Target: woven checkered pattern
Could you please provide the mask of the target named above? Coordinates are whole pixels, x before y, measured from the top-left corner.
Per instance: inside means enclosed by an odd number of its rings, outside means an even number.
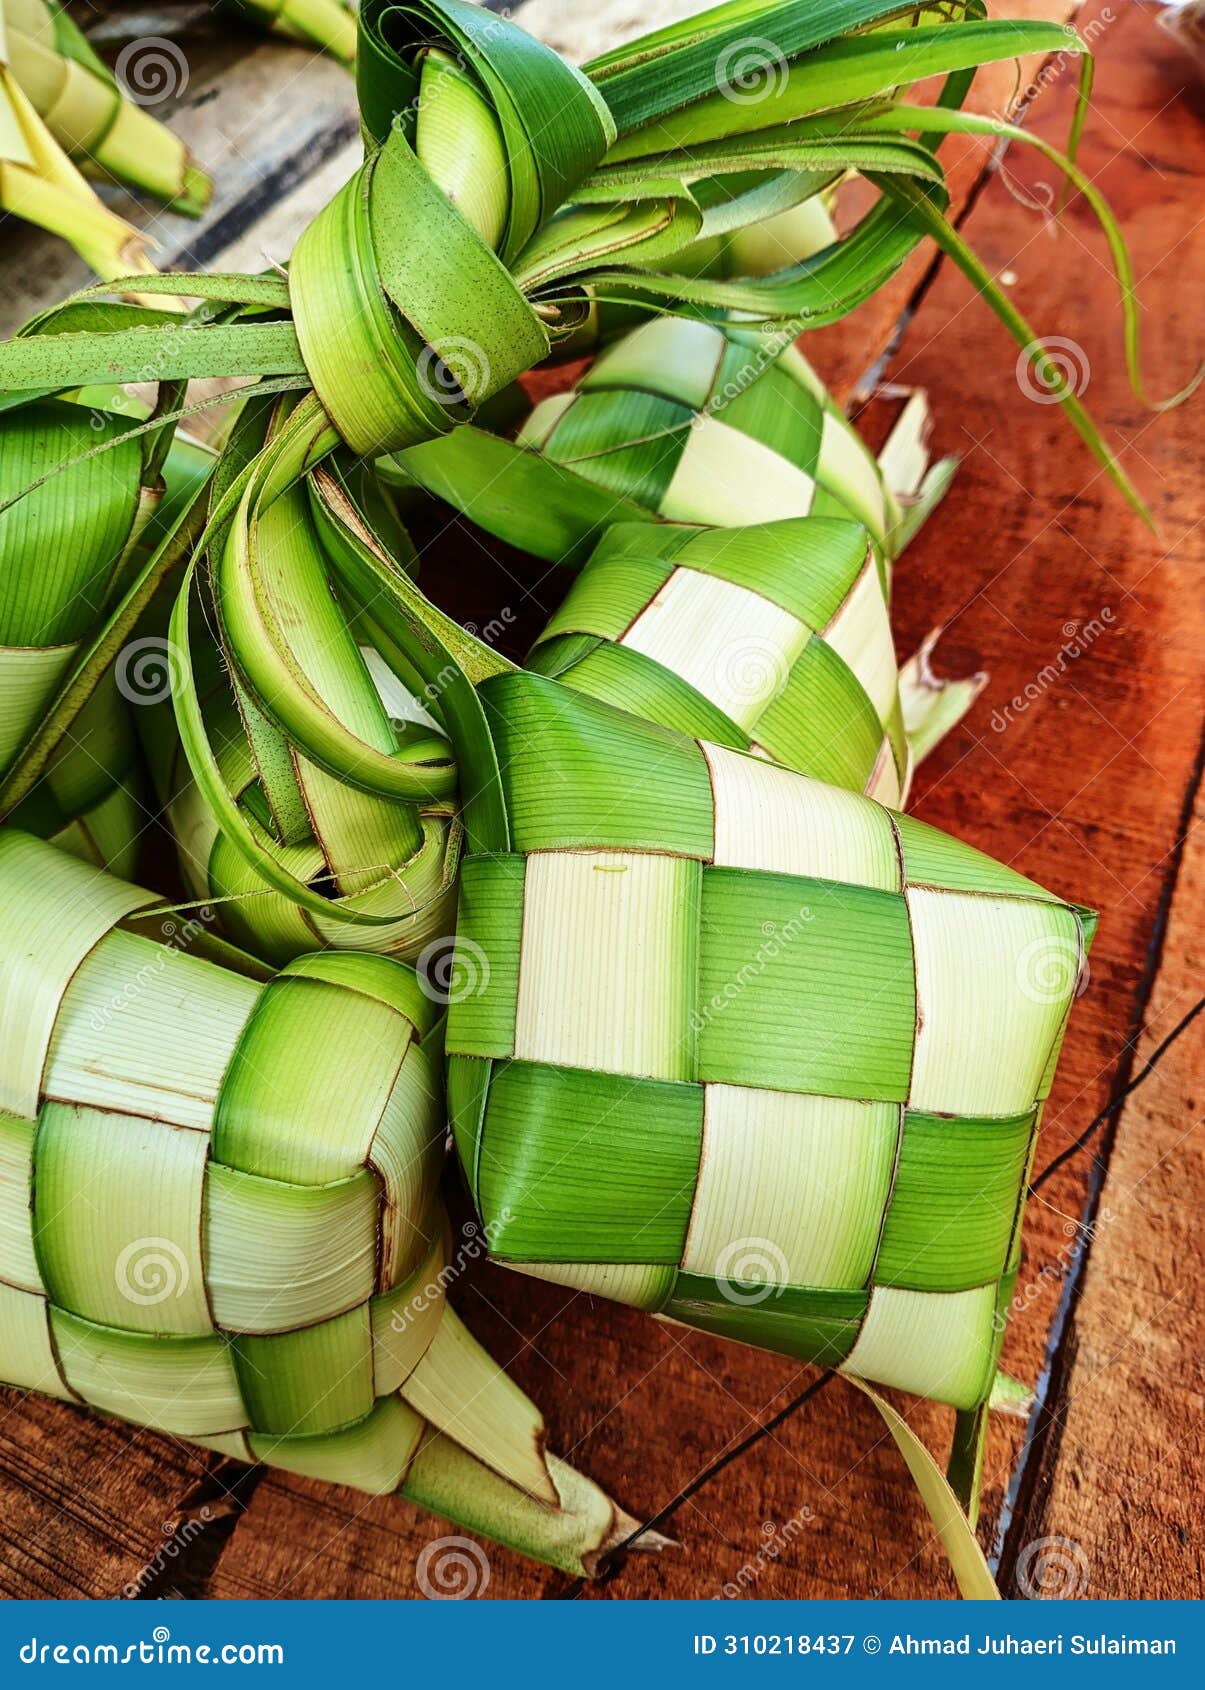
[[[852,516],[867,528],[879,548],[891,549],[890,536],[900,517],[898,504],[875,460],[798,349],[738,326],[660,317],[637,327],[602,353],[572,391],[541,402],[524,425],[517,439],[601,486],[640,503],[668,519],[721,526],[810,515]]]
[[[10,1045],[0,1084],[0,1381],[87,1404],[232,1455],[387,1491],[404,1487],[430,1420],[446,1421],[440,1376],[452,1347],[471,1342],[447,1312],[440,1274],[445,1247],[437,1187],[444,1143],[434,1013],[411,971],[379,957],[329,954],[300,961],[263,985],[191,954],[192,933],[182,922],[166,946],[129,928],[152,895],[59,857],[27,835],[0,833],[0,888],[8,911],[37,876],[54,875],[58,907],[6,939],[0,980]],[[135,1023],[154,1052],[144,1063],[124,1055]]]
[[[704,529],[679,525],[621,524],[608,531],[535,646],[527,666],[617,706],[692,736],[759,755],[822,780],[899,806],[907,790],[910,767],[887,604],[864,528],[848,520],[814,517],[734,529]]]
[[[465,860],[457,941],[463,989],[449,1012],[450,1098],[459,1153],[498,1259],[687,1323],[968,1408],[988,1394],[1018,1255],[1022,1198],[1033,1138],[1084,958],[1092,918],[1010,870],[913,819],[728,748],[688,740],[537,677],[512,674],[483,687],[502,772],[511,849]]]

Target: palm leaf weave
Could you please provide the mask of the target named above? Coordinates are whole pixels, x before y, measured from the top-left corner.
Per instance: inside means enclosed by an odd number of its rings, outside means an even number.
[[[1013,1278],[1029,1156],[1094,920],[991,859],[914,820],[736,751],[691,741],[537,677],[514,672],[486,680],[481,692],[497,757],[502,809],[476,830],[477,849],[464,862],[448,1040],[450,1101],[459,1156],[500,1261],[701,1327],[970,1409],[989,1396]]]
[[[400,454],[403,471],[498,536],[551,559],[589,562],[529,657],[529,666],[673,728],[759,752],[808,774],[902,806],[917,762],[969,709],[987,677],[940,682],[927,667],[928,643],[898,677],[887,606],[893,563],[951,482],[955,460],[929,465],[925,396],[913,394],[879,461],[867,449],[797,348],[740,327],[666,318],[642,324],[604,352],[572,391],[537,404],[512,445],[472,427]],[[682,524],[750,525],[727,533],[694,534]],[[617,526],[598,539],[604,521]]]
[[[545,1450],[541,1415],[466,1332],[446,1302],[448,1237],[438,1189],[444,1142],[438,1010],[403,966],[365,955],[313,956],[266,980],[217,965],[201,921],[184,928],[153,914],[154,895],[68,859],[29,835],[0,830],[0,975],[5,1049],[0,1084],[0,1381],[83,1404],[240,1459],[408,1498],[575,1573],[632,1525],[591,1483]]]
[[[71,402],[47,397],[0,413],[0,749],[0,816],[120,875],[133,872],[135,845],[146,823],[144,780],[128,701],[157,681],[168,696],[163,657],[145,638],[99,669],[76,703],[63,710],[76,672],[147,559],[160,551],[212,469],[213,454],[171,429],[126,439],[130,412],[141,414],[135,403],[109,390],[94,390]],[[36,774],[26,767],[34,744],[38,752]]]
[[[850,520],[816,517],[736,529],[710,529],[664,524],[619,525],[608,532],[534,646],[527,665],[617,706],[681,732],[765,756],[835,785],[866,792],[897,808],[903,805],[911,770],[887,606],[866,531]]]
[[[603,350],[570,391],[541,400],[522,424],[513,444],[471,427],[401,453],[399,463],[418,482],[500,537],[552,561],[584,562],[604,523],[652,518],[721,526],[817,515],[848,516],[868,528],[888,580],[891,566],[949,485],[957,462],[949,457],[931,466],[924,444],[928,409],[918,393],[879,461],[870,453],[793,340],[737,325],[668,317],[641,324]]]

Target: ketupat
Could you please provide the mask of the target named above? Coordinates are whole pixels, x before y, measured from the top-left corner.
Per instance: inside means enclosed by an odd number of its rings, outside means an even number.
[[[8,62],[13,76],[55,140],[85,175],[111,178],[154,195],[172,210],[191,216],[200,215],[210,198],[211,184],[182,141],[140,104],[129,99],[107,65],[100,59],[62,5],[54,0],[0,0],[0,21],[8,42]]]
[[[551,561],[585,562],[603,524],[643,518],[726,526],[813,515],[850,516],[869,529],[888,586],[891,567],[948,486],[957,464],[952,457],[931,465],[927,448],[928,409],[924,394],[914,393],[879,459],[868,450],[788,332],[769,335],[738,323],[663,317],[639,325],[604,349],[570,391],[541,400],[521,424],[513,443],[471,426],[399,454],[400,470],[498,536]]]
[[[438,1190],[444,1143],[439,1011],[403,965],[361,955],[312,957],[267,980],[219,965],[203,919],[184,924],[155,912],[156,896],[72,861],[31,836],[5,829],[0,832],[0,964],[5,1052],[0,1089],[0,1382],[74,1401],[235,1457],[411,1500],[568,1572],[587,1573],[635,1524],[586,1478],[546,1451],[540,1413],[473,1340],[446,1302],[448,1235]]]
[[[777,761],[895,803],[905,799],[913,767],[971,707],[987,676],[940,681],[927,663],[938,629],[897,676],[886,607],[895,560],[950,484],[956,460],[929,465],[925,395],[913,394],[878,460],[866,448],[796,347],[736,325],[663,318],[639,326],[603,352],[571,392],[542,401],[521,427],[514,445],[472,426],[400,454],[401,471],[493,533],[550,560],[590,563],[549,627],[564,633],[588,591],[592,606],[612,590],[628,612],[580,628],[631,648],[656,619],[661,673],[643,667],[636,658],[582,656],[595,677],[606,660],[611,686],[598,694],[622,706],[620,675],[637,688],[626,707],[684,731],[706,732],[707,706],[761,714],[771,682],[782,692],[801,654],[800,592],[790,590],[788,546],[800,546],[799,569],[811,580],[820,553],[828,556],[831,616],[857,587],[859,644],[844,646],[860,684],[839,707],[828,685],[808,701],[820,718],[804,717],[768,751]],[[743,528],[742,540],[709,539],[709,570],[744,593],[711,591],[711,675],[702,674],[703,648],[688,662],[688,598],[689,575],[655,581],[652,561],[680,544],[666,523],[774,526]],[[775,519],[852,517],[869,531],[878,575],[842,572],[831,539],[839,524]],[[534,666],[595,691],[573,648],[547,649],[545,634],[531,656]],[[892,734],[894,774],[876,759],[883,730]],[[645,599],[619,550],[633,557],[642,550]],[[598,536],[608,521],[624,525],[622,546]],[[866,728],[876,716],[881,730],[866,761]],[[737,575],[722,561],[740,543]],[[547,663],[568,650],[572,671]],[[743,671],[752,683],[727,698]],[[678,612],[664,605],[662,587],[678,600]],[[838,674],[833,685],[845,694],[848,677]],[[731,721],[717,736],[733,744]],[[651,524],[643,540],[634,520]],[[680,611],[680,639],[670,639]],[[844,710],[845,734],[833,714]],[[694,698],[686,715],[684,686]]]
[[[500,672],[481,687],[501,802],[475,816],[469,806],[448,1038],[450,1103],[460,1157],[500,1261],[673,1318],[970,1409],[989,1398],[1016,1262],[1029,1155],[1093,927],[1090,915],[920,822],[727,748],[696,743],[528,674]]]
[[[273,578],[273,572],[282,553],[255,557],[255,546],[263,532],[270,526],[271,518],[265,523],[263,519],[280,497],[285,487],[292,485],[312,469],[314,464],[335,443],[327,415],[315,399],[307,398],[299,403],[281,434],[270,443],[257,463],[249,469],[245,482],[236,487],[237,473],[229,485],[230,501],[219,516],[217,532],[224,545],[232,533],[238,566],[247,570],[246,584],[255,592],[259,590],[265,580]],[[488,767],[489,739],[483,734],[474,735],[473,711],[476,707],[456,682],[457,637],[454,631],[444,628],[437,619],[424,625],[429,639],[417,641],[417,648],[410,653],[417,668],[421,670],[426,683],[432,690],[432,702],[442,723],[448,727],[460,756],[465,793],[469,801],[466,809],[465,822],[471,848],[471,861],[475,862],[484,854],[502,848],[496,843],[505,836],[498,829],[508,827],[507,806],[509,794],[499,783],[496,769],[492,776]],[[1000,969],[1008,963],[1008,945],[1013,944],[1013,963],[1017,961],[1015,943],[1017,936],[1008,923],[1015,922],[1019,911],[1037,912],[1033,919],[1050,924],[1033,933],[1039,948],[1053,946],[1060,960],[1068,965],[1063,972],[1068,974],[1082,953],[1084,930],[1076,924],[1073,933],[1065,925],[1064,918],[1074,924],[1079,920],[1078,913],[1040,896],[1018,893],[1015,882],[1008,882],[1011,889],[1002,901],[1004,905],[1003,915],[1006,938],[999,953],[994,955],[992,965],[993,973],[989,970],[980,971],[997,993],[981,1016],[984,1025],[988,1023],[992,1014],[1000,1008],[1000,1002],[1006,994],[1001,989]],[[622,771],[625,755],[631,763],[631,746],[624,736],[633,730],[625,725],[622,733],[615,729],[615,717],[603,707],[534,677],[508,677],[506,683],[518,689],[508,703],[515,706],[515,699],[524,700],[546,696],[555,698],[556,711],[566,729],[576,726],[580,746],[588,745],[590,735],[587,729],[590,723],[598,724],[600,711],[610,725],[602,736],[602,756],[612,775]],[[250,362],[241,372],[253,375],[257,371],[249,365],[257,365],[274,372],[296,385],[307,384],[298,369],[282,369],[277,361],[277,353],[283,349],[289,353],[288,333],[278,332],[289,328],[288,323],[224,323],[219,321],[213,325],[213,332],[204,329],[198,333],[197,340],[208,334],[207,346],[220,358],[243,358]],[[296,728],[296,749],[310,756],[325,737],[327,747],[318,753],[336,766],[332,772],[349,778],[359,771],[356,761],[350,761],[340,768],[343,758],[353,756],[353,748],[342,742],[337,755],[331,752],[331,721],[319,720],[309,708],[313,701],[304,699],[304,687],[294,688],[291,697],[280,698],[274,686],[267,689],[271,694],[271,709],[291,731]],[[64,381],[83,379],[83,371],[77,367],[72,367],[70,374],[65,373],[65,357],[74,355],[78,348],[52,345],[53,335],[46,335],[42,346],[32,347],[28,344],[15,350],[6,348],[7,363],[3,366],[18,384],[23,380],[34,385],[56,374]],[[413,608],[413,601],[406,598],[407,589],[403,579],[394,579],[388,559],[375,561],[383,567],[375,573],[372,560],[356,554],[339,578],[348,582],[350,597],[361,604],[370,601],[374,590],[388,589]],[[1052,1050],[1057,1039],[1056,1012],[1071,989],[1063,978],[1056,989],[1046,988],[1053,993],[1046,1003],[1032,1006],[1041,1013],[1034,1017],[1034,1023],[1029,1029],[1035,1046],[1041,1042],[1040,1033],[1050,1030]],[[910,887],[906,893],[898,884],[893,892],[887,887],[873,885],[868,888],[855,881],[854,891],[866,890],[892,899],[895,927],[900,928],[899,908],[909,909],[913,902],[919,903],[922,898],[936,896],[931,885],[922,881],[922,884]],[[289,304],[288,291],[276,282],[234,283],[237,294],[253,305],[278,308]],[[956,1391],[959,1400],[978,1402],[982,1400],[984,1366],[972,1381],[970,1374],[976,1371],[973,1365],[968,1367],[966,1355],[957,1358],[961,1373],[950,1383],[948,1378],[938,1382],[944,1384],[948,1394]],[[196,756],[205,778],[210,780],[213,770],[205,766],[205,753],[197,738],[198,716],[195,694],[190,694],[186,676],[185,694],[182,703],[182,714],[187,730],[193,737],[189,755]],[[838,907],[855,905],[861,900],[849,898],[850,877],[859,873],[859,866],[831,865],[834,874],[818,875],[813,872],[808,878],[814,887],[818,881],[827,884],[832,877],[837,879]],[[1007,1247],[1011,1240],[1003,1240],[1003,1212],[1007,1206],[1008,1184],[1016,1172],[1009,1162],[994,1193],[995,1206],[991,1218],[993,1237]],[[451,379],[441,395],[427,394],[438,403],[451,397],[455,408],[465,391],[461,374],[469,368],[465,358],[457,357],[456,362],[462,367],[456,370],[450,362],[444,362],[444,367]],[[107,353],[119,355],[118,362],[128,354],[132,357],[139,346],[144,352],[150,343],[144,338],[140,341],[100,336],[101,346],[96,349],[95,356],[99,359]],[[372,434],[376,419],[370,413],[357,419],[352,413],[351,394],[345,393],[346,406],[340,402],[344,417],[355,430],[363,424],[366,439]],[[275,644],[272,630],[267,630],[268,636],[261,654],[267,672],[282,658],[287,658],[287,650]],[[566,765],[557,746],[551,746],[543,773],[553,783]],[[776,781],[793,779],[779,771],[766,769],[764,765],[740,757],[735,753],[729,753],[736,764],[750,766],[758,770],[760,778],[770,778]],[[251,494],[250,501],[228,533],[221,526],[234,510],[235,503],[246,494]],[[671,1016],[682,1007],[672,998],[667,1009],[659,1001],[652,1006],[656,1012],[653,1031],[657,1033],[657,1017],[661,1018],[662,1030],[666,1014]],[[486,680],[484,690],[486,698],[495,706],[500,695],[507,702],[501,682]],[[727,307],[736,303],[732,296],[721,297],[717,292],[707,299],[695,288],[695,300]],[[654,920],[652,926],[653,937],[664,946],[667,931],[671,949],[677,935],[675,931],[666,929]],[[899,1100],[888,1098],[866,1099],[856,1096],[851,1098],[838,1096],[837,1102],[895,1103],[897,1115],[902,1111]],[[168,373],[191,373],[194,362],[191,345],[186,352],[179,352],[180,369]],[[856,827],[851,830],[855,836],[850,851],[873,855]],[[646,841],[651,848],[640,855],[659,860],[666,847],[655,841]],[[430,423],[424,415],[410,418],[406,428],[420,432]],[[671,195],[669,209],[675,221],[686,204],[684,200]],[[887,860],[880,826],[878,839],[879,855],[876,866],[886,872],[883,866]],[[428,377],[440,375],[439,366],[429,358],[422,368],[422,374]],[[700,1079],[703,1085],[727,1085],[740,1090],[735,1081]],[[471,86],[460,91],[466,94],[470,108],[480,92]],[[889,953],[885,943],[882,947],[869,946],[869,951],[880,959]],[[615,1023],[604,1019],[601,1025],[601,1037],[614,1030]],[[686,299],[691,297],[690,289],[679,289],[676,281],[670,290]],[[405,159],[399,148],[395,148],[391,156],[392,164],[396,166],[400,157],[404,168]],[[497,215],[497,207],[483,203],[479,208],[483,214]],[[780,8],[781,15],[801,16],[801,8]],[[910,1291],[912,1287],[884,1286],[877,1288],[885,1293],[899,1290]],[[231,283],[218,284],[227,291],[218,293],[218,298],[230,298]],[[613,175],[604,185],[610,193],[619,184]],[[682,872],[691,873],[701,860],[701,853]],[[1022,1123],[1012,1121],[1014,1128],[1023,1123],[1027,1131],[1032,1130],[1032,1119],[1027,1117]],[[436,648],[445,634],[450,642],[441,654]],[[561,855],[556,850],[549,853],[537,851],[530,853],[532,861],[546,854]],[[287,709],[295,709],[299,713],[293,720],[285,723]],[[433,654],[439,657],[439,667],[433,670],[428,660]],[[877,1292],[871,1303],[877,1300],[880,1306],[890,1298]],[[378,402],[377,418],[388,408],[380,403],[380,392],[375,396]],[[641,272],[640,289],[648,286],[648,272]],[[488,380],[473,384],[484,394],[489,385]],[[923,1100],[910,1094],[904,1099],[919,1106]],[[713,873],[729,874],[733,871],[722,866],[718,871],[709,863]],[[894,1022],[888,1031],[897,1037],[901,1027]],[[500,737],[509,730],[499,715]],[[858,286],[869,282],[869,272],[861,275]],[[315,362],[321,362],[325,350],[320,348],[315,355]],[[458,10],[453,14],[451,8],[440,8],[444,15],[460,15]],[[323,478],[316,473],[310,484],[311,489]],[[901,1060],[899,1049],[892,1053],[898,1068]],[[228,327],[240,331],[237,337],[225,334]],[[581,850],[570,848],[570,858],[582,855]],[[597,279],[599,271],[591,270],[582,274]],[[387,627],[385,631],[389,638],[402,639]],[[182,632],[179,611],[176,626],[177,637]],[[611,796],[611,790],[605,786],[599,788],[605,797]],[[604,843],[599,850],[610,851],[614,842]],[[256,331],[256,339],[242,333],[245,329]],[[235,579],[231,584],[236,593],[241,590],[239,582]],[[328,383],[322,397],[329,400],[331,391]],[[1040,1087],[1040,1080],[1036,1078],[1033,1089],[1035,1097]],[[736,1283],[757,1286],[756,1281],[742,1281],[738,1278]],[[857,289],[853,288],[850,294],[842,296],[844,305]],[[424,355],[424,349],[420,346],[415,349],[420,360]],[[694,765],[697,775],[699,754],[696,748]],[[657,736],[658,746],[671,736]],[[875,827],[868,823],[865,831],[873,835]],[[836,867],[842,867],[844,879],[835,874]],[[835,970],[838,964],[829,960],[829,972]],[[701,790],[693,795],[701,807]],[[241,608],[245,612],[252,601],[248,598]],[[966,999],[971,1005],[976,1001],[972,992]],[[947,1039],[957,1037],[946,1026]],[[481,659],[484,670],[488,674],[488,660]],[[372,777],[378,780],[385,780],[382,771]],[[858,1365],[865,1365],[865,1357],[858,1355]],[[362,750],[354,750],[354,758],[362,757]],[[1030,1067],[1034,1065],[1033,1052],[1029,1051]],[[466,942],[464,949],[471,959],[472,953]],[[487,1059],[468,1057],[469,1061],[481,1062]],[[320,522],[316,517],[315,532],[320,532]],[[700,885],[704,878],[704,870],[699,868]],[[658,73],[664,72],[667,66],[657,65]],[[838,804],[854,801],[838,797]],[[153,328],[153,323],[148,320],[142,327]],[[1019,1191],[1022,1176],[1017,1174],[1017,1187]],[[741,295],[747,303],[755,296]],[[639,240],[647,241],[647,228]],[[913,1010],[913,1033],[915,1033],[915,1004]],[[524,864],[523,874],[526,881],[528,865]],[[572,758],[573,750],[571,746],[565,756]],[[550,294],[542,303],[554,302]],[[713,49],[715,42],[713,38],[706,44]],[[972,1355],[972,1363],[984,1359]],[[555,1013],[548,1024],[555,1026]],[[730,11],[725,14],[730,20],[735,14]],[[930,1049],[935,1035],[930,1031]],[[673,854],[670,859],[676,863],[678,854]],[[650,906],[652,916],[656,917],[657,911]],[[381,176],[388,178],[388,166]],[[763,881],[760,886],[761,892],[767,889]],[[748,12],[748,8],[741,8],[742,16]],[[484,674],[478,674],[475,678],[484,680]],[[442,75],[454,74],[448,72],[445,66]],[[453,673],[443,678],[450,667]],[[85,358],[93,356],[93,352],[86,352]],[[295,683],[299,677],[295,674],[291,678]],[[248,655],[255,656],[248,645]],[[622,718],[625,723],[630,723],[631,718]],[[884,917],[884,925],[889,925],[888,918]],[[992,997],[992,992],[987,990],[986,997]],[[319,389],[325,384],[319,378]],[[708,159],[709,165],[714,166],[714,160]],[[862,864],[860,872],[868,872]],[[656,730],[641,729],[656,734]],[[462,1141],[465,1129],[462,1121]],[[618,933],[608,935],[617,939]],[[355,555],[355,546],[351,545],[351,550]],[[960,1297],[964,1293],[950,1293]],[[407,388],[406,397],[412,396]],[[831,794],[822,801],[827,803]],[[473,1127],[470,1117],[469,1131]],[[210,354],[204,352],[202,359]],[[369,750],[380,749],[368,746]],[[362,747],[368,742],[361,741]],[[649,791],[655,790],[650,784]],[[792,944],[796,936],[792,934]],[[893,1077],[898,1080],[898,1072]]]
[[[832,784],[865,792],[896,808],[904,806],[912,770],[886,601],[866,531],[853,521],[816,517],[725,530],[665,524],[619,524],[606,534],[529,654],[528,667],[653,722],[779,762]]]
[[[851,236],[816,261],[762,283],[673,276],[674,254],[708,233],[737,227],[859,162],[941,176],[930,150],[896,137],[844,154],[845,137],[811,135],[815,104],[842,97],[856,122],[880,126],[903,109],[863,108],[869,94],[895,86],[903,47],[916,74],[946,71],[960,91],[966,66],[1068,36],[1040,25],[989,24],[962,17],[919,31],[874,0],[842,0],[820,16],[799,4],[759,5],[756,17],[778,32],[790,74],[766,157],[752,112],[715,94],[715,58],[749,25],[749,6],[725,7],[651,41],[647,60],[626,50],[593,68],[620,120],[616,125],[594,84],[507,22],[451,0],[429,0],[408,11],[366,5],[358,76],[367,133],[388,139],[301,238],[288,278],[165,279],[236,309],[201,312],[182,335],[170,313],[73,303],[0,349],[0,381],[37,390],[154,370],[168,385],[201,374],[273,375],[260,390],[316,388],[317,402],[299,404],[253,463],[240,460],[227,477],[213,536],[224,556],[240,554],[250,579],[301,569],[315,584],[326,570],[325,538],[307,519],[294,482],[344,438],[355,451],[380,451],[443,433],[574,329],[591,296],[656,291],[690,308],[738,309],[794,325],[838,317],[872,289],[934,224],[930,200],[906,213],[889,195]],[[371,746],[318,697],[299,730],[259,691],[267,738],[277,733],[329,775],[377,799],[441,802],[448,786],[437,769],[426,780],[375,719]],[[330,913],[300,874],[283,868],[216,786],[206,797],[253,870],[314,915]],[[693,139],[675,154],[675,167],[702,184],[731,169],[753,170],[762,188],[705,208],[664,176],[661,121],[690,128]],[[378,847],[359,867],[398,878],[402,912],[431,901],[432,874],[410,895],[398,850]],[[224,640],[236,676],[256,694],[248,669],[260,636],[251,623],[240,662]],[[1073,397],[1056,379],[1054,387],[1095,450],[1104,451]],[[825,47],[825,36],[879,19],[884,28]],[[1027,332],[1006,301],[990,295],[1014,333]],[[825,414],[821,434],[837,440],[845,426]],[[271,511],[280,499],[296,509],[292,525]],[[291,307],[295,321],[264,319]],[[964,251],[943,224],[940,239]],[[83,309],[91,332],[75,333]]]
[[[811,1359],[826,1359],[970,1410],[990,1396],[1032,1142],[1084,961],[1094,918],[968,847],[868,800],[724,747],[707,746],[509,664],[451,623],[350,526],[334,572],[354,600],[373,600],[379,624],[437,708],[458,763],[465,842],[449,1022],[450,1104],[459,1152],[497,1256],[578,1283],[583,1269],[600,1290]],[[759,1281],[727,1261],[730,1279],[753,1295],[723,1298],[724,1256],[751,1238],[765,1242],[779,1267]],[[175,703],[201,778],[208,783],[193,674],[186,663]],[[704,1203],[696,1214],[705,1114],[723,1105]],[[278,708],[290,713],[305,700],[305,678],[280,666]],[[338,512],[338,489],[319,472],[313,494]],[[740,1146],[761,1156],[756,1179],[739,1175]],[[174,611],[178,644],[188,604]]]

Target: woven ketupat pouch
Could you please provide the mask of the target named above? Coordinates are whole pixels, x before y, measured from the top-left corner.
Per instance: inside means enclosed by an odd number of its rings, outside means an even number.
[[[688,740],[528,674],[491,679],[482,689],[502,774],[511,849],[472,856],[465,862],[457,941],[465,971],[448,1019],[450,1093],[457,1147],[497,1257],[519,1268],[745,1341],[968,1408],[989,1394],[1017,1263],[1024,1188],[1034,1139],[1094,920],[977,851],[868,800],[731,750]]]

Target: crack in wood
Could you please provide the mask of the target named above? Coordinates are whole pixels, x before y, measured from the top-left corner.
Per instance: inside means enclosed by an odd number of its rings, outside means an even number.
[[[1050,1476],[1059,1459],[1065,1427],[1063,1417],[1077,1353],[1076,1315],[1083,1292],[1085,1270],[1091,1257],[1101,1197],[1125,1111],[1124,1101],[1105,1124],[1102,1141],[1093,1155],[1088,1189],[1079,1220],[1085,1245],[1073,1255],[1049,1337],[1033,1415],[1011,1480],[998,1534],[998,1579],[1004,1594],[1017,1595],[1017,1562],[1024,1548],[1034,1538]],[[1142,974],[1134,993],[1134,1010],[1110,1095],[1123,1091],[1133,1075],[1138,1046],[1163,959],[1172,904],[1205,771],[1205,729],[1185,791],[1177,837],[1165,873]]]

